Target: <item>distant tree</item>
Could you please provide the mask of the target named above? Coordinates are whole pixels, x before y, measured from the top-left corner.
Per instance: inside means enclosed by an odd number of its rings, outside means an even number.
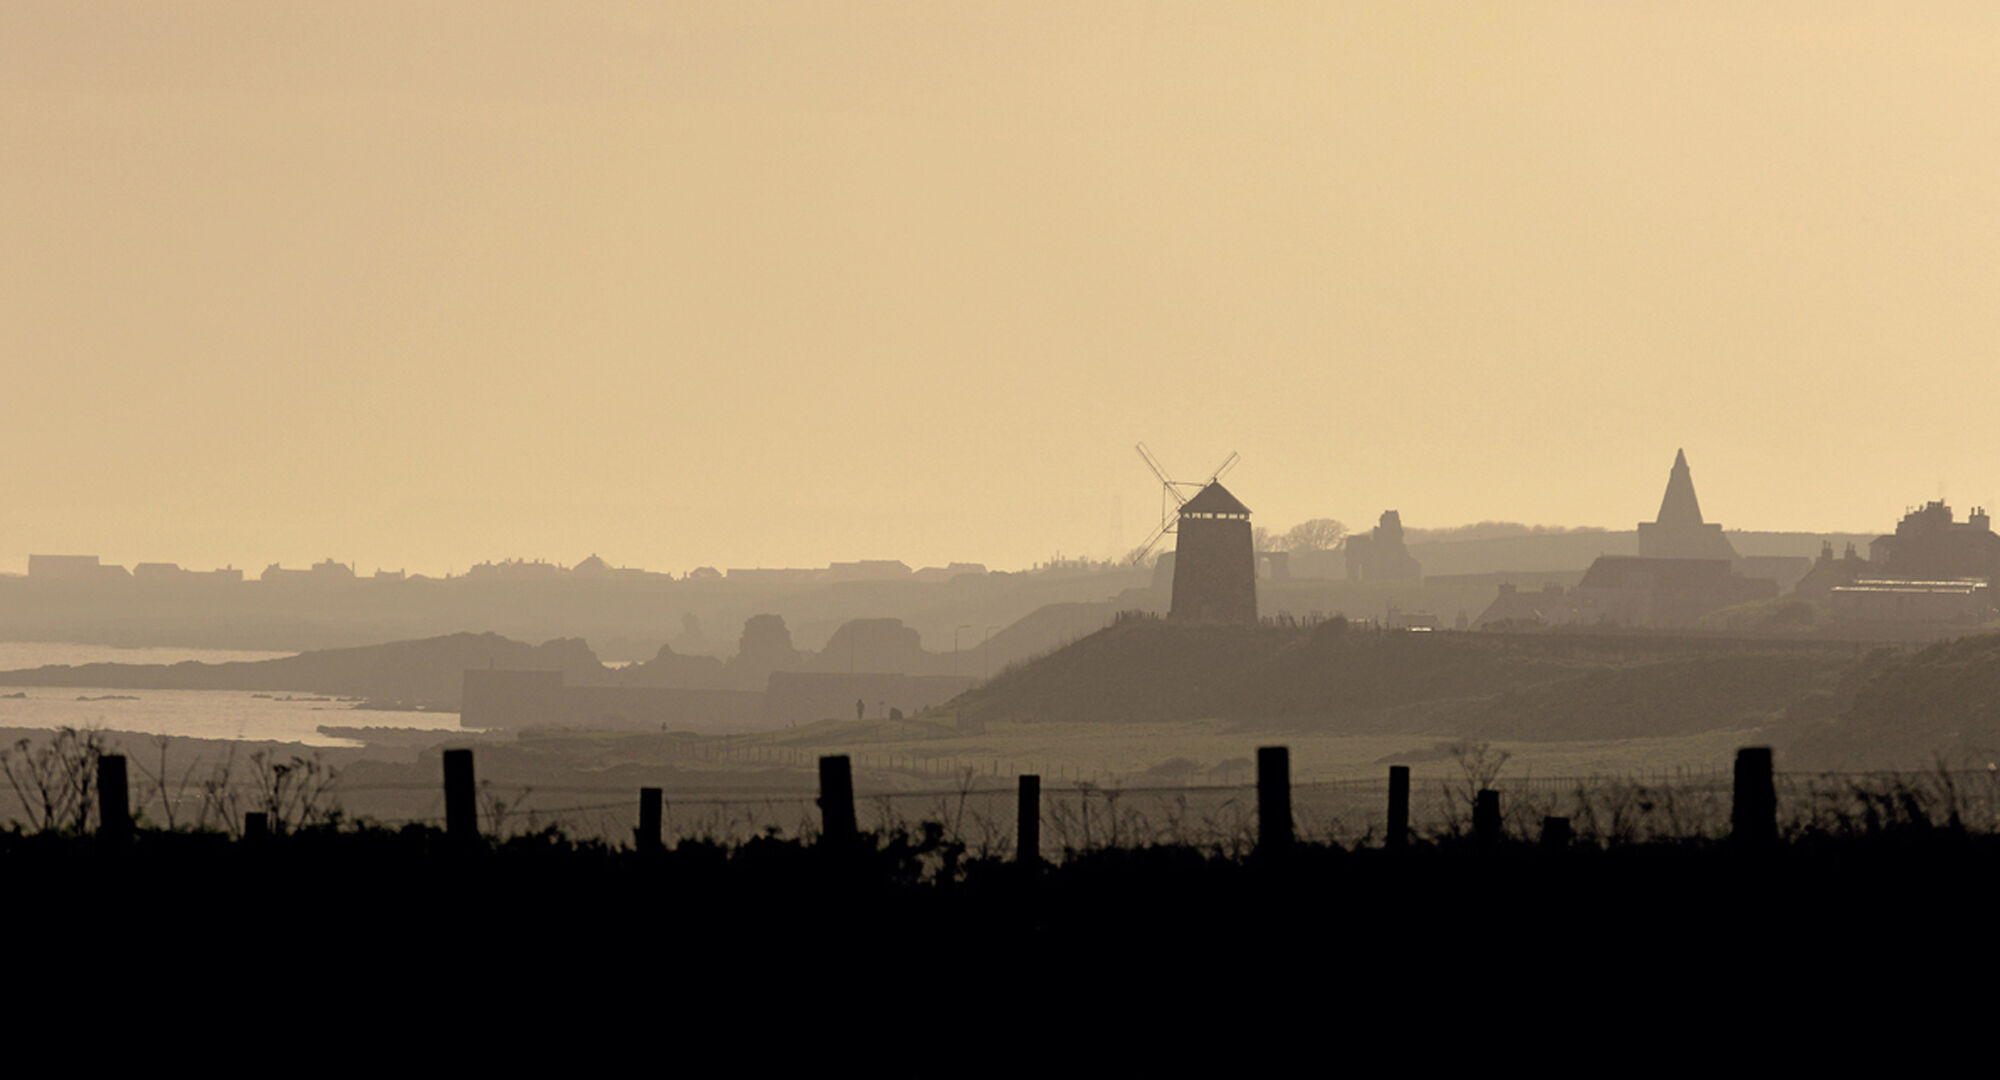
[[[767,670],[776,670],[788,667],[797,661],[798,657],[788,628],[782,617],[776,614],[758,614],[745,621],[739,642],[738,661]]]
[[[1320,518],[1306,521],[1293,526],[1286,534],[1282,542],[1283,549],[1296,552],[1330,550],[1338,546],[1347,532],[1346,527],[1338,519]]]
[[[1283,542],[1282,538],[1275,538],[1267,527],[1261,525],[1253,527],[1253,551],[1264,552],[1282,549]]]
[[[1582,526],[1578,527],[1539,525],[1531,526],[1515,522],[1482,521],[1478,523],[1450,527],[1432,528],[1405,528],[1405,543],[1426,543],[1479,540],[1528,535],[1553,535],[1607,532],[1605,528],[1597,526]]]

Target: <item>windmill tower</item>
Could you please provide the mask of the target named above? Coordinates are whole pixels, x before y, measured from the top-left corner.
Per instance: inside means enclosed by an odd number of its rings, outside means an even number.
[[[1223,622],[1255,625],[1257,617],[1255,586],[1255,554],[1248,509],[1218,481],[1239,459],[1234,452],[1203,482],[1173,481],[1142,442],[1137,450],[1163,484],[1162,523],[1132,557],[1135,563],[1143,559],[1166,533],[1177,535],[1170,620],[1189,622]],[[1191,497],[1182,493],[1189,488],[1196,489]]]

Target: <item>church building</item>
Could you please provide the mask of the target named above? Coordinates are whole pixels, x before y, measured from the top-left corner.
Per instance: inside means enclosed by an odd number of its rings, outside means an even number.
[[[1645,558],[1708,559],[1733,561],[1738,557],[1719,524],[1704,522],[1691,478],[1691,473],[1683,451],[1677,451],[1657,521],[1637,524],[1639,556]]]

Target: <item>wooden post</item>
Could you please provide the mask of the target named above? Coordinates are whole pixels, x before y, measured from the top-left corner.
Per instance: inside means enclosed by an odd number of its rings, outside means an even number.
[[[1776,843],[1776,800],[1773,770],[1773,750],[1768,747],[1740,748],[1735,759],[1732,816],[1732,839],[1738,843],[1762,846]]]
[[[1032,774],[1019,776],[1017,834],[1017,861],[1024,867],[1034,868],[1040,866],[1040,798],[1041,776]]]
[[[847,755],[828,755],[819,757],[820,794],[818,803],[822,813],[822,831],[824,842],[845,843],[853,840],[857,831],[850,760]]]
[[[1259,850],[1276,851],[1287,847],[1293,840],[1292,806],[1289,779],[1288,749],[1284,747],[1261,747],[1257,753],[1259,832]]]
[[[269,821],[267,812],[259,811],[252,811],[245,814],[243,837],[245,841],[261,841],[269,835]]]
[[[1573,838],[1573,830],[1569,817],[1545,816],[1539,841],[1545,849],[1561,849],[1569,846]]]
[[[472,749],[466,748],[443,750],[443,764],[447,834],[453,841],[466,844],[476,843],[479,838],[476,787]]]
[[[99,799],[100,835],[122,837],[130,834],[132,824],[129,808],[129,795],[126,757],[107,754],[97,758],[97,782]]]
[[[1499,791],[1491,789],[1480,789],[1476,795],[1473,823],[1475,839],[1482,845],[1491,845],[1499,842],[1501,831],[1501,820]]]
[[[1392,765],[1389,772],[1388,817],[1385,843],[1388,848],[1399,850],[1407,846],[1409,831],[1409,794],[1410,772],[1408,766]]]
[[[640,793],[640,806],[639,823],[635,833],[635,846],[642,851],[658,850],[663,847],[662,832],[662,816],[663,790],[656,787],[642,787]]]

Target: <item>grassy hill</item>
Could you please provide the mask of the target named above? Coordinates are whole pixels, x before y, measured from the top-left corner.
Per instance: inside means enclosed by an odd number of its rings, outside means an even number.
[[[1213,719],[1270,722],[1353,733],[1427,733],[1516,740],[1562,740],[1649,737],[1764,726],[1783,718],[1797,701],[1837,696],[1843,675],[1858,656],[1851,645],[1652,635],[1380,632],[1331,621],[1308,629],[1177,625],[1154,619],[1129,619],[1037,660],[1011,669],[946,706],[972,721],[1090,723]]]
[[[2000,760],[2000,634],[1984,634],[1936,644],[1911,654],[1881,649],[1853,667],[1831,697],[1801,703],[1777,730],[1792,759],[1804,767],[1838,769],[1865,768],[1929,769],[1941,762],[1953,767],[1981,766]]]

